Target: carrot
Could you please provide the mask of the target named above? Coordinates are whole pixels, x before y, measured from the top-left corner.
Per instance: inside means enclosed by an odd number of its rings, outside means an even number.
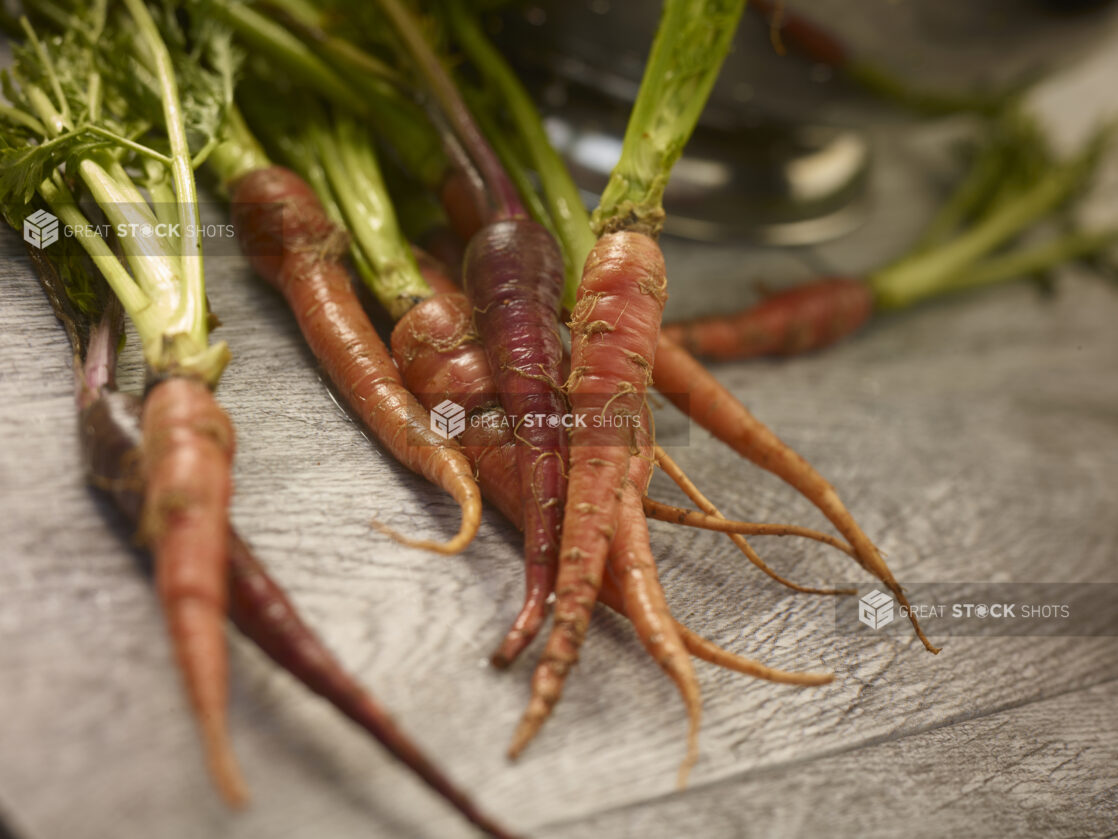
[[[801,526],[777,523],[748,522],[728,519],[721,516],[670,505],[645,496],[642,502],[646,518],[692,527],[730,534],[762,536],[797,536],[817,541],[835,548],[853,558],[853,549],[846,543],[832,535]]]
[[[211,395],[230,357],[224,342],[210,343],[197,192],[185,115],[188,110],[218,112],[223,69],[179,79],[180,51],[168,46],[146,6],[139,0],[124,0],[121,15],[108,19],[104,5],[84,16],[62,12],[50,20],[63,34],[41,41],[26,17],[21,22],[28,43],[16,50],[17,60],[0,135],[6,150],[0,174],[4,205],[24,206],[36,192],[65,227],[86,232],[77,240],[136,328],[149,382],[142,423],[146,488],[139,534],[156,555],[156,573],[173,646],[202,734],[212,775],[222,795],[235,807],[248,798],[226,732],[227,664],[223,633],[225,546],[233,438],[232,424]],[[121,84],[121,69],[131,76],[139,65],[154,96],[141,106],[134,88]],[[100,210],[114,232],[112,247],[86,217],[86,199]],[[127,37],[98,39],[75,37],[91,27],[128,27]],[[197,138],[212,139],[213,120],[193,126]],[[109,71],[89,78],[89,66]],[[98,144],[87,143],[92,132],[100,132]],[[135,110],[149,109],[138,120]]]
[[[770,355],[789,355],[803,353],[829,346],[861,328],[872,314],[874,305],[873,291],[866,283],[856,279],[834,278],[810,283],[772,295],[760,303],[733,314],[704,317],[665,325],[661,331],[667,338],[684,347],[692,354],[720,360],[739,359]]]
[[[641,85],[629,119],[620,157],[591,220],[599,238],[586,258],[571,315],[571,374],[566,385],[575,423],[571,433],[569,492],[560,548],[553,627],[532,680],[532,695],[509,748],[510,757],[518,755],[541,727],[560,696],[565,677],[576,662],[601,585],[610,545],[619,525],[619,501],[629,469],[630,454],[653,364],[666,292],[666,271],[657,239],[663,218],[662,197],[669,173],[696,124],[727,50],[744,4],[739,0],[667,0]]]
[[[610,551],[607,575],[619,580],[624,610],[646,650],[676,684],[688,712],[689,726],[686,755],[679,769],[677,785],[685,788],[689,772],[698,758],[698,740],[702,708],[699,686],[689,656],[672,617],[657,575],[656,565],[651,551],[649,533],[641,502],[651,476],[653,459],[649,414],[646,408],[641,417],[644,422],[637,432],[637,449],[631,458],[629,472],[623,488],[617,528]]]
[[[351,409],[400,462],[447,491],[461,506],[462,520],[458,535],[444,543],[402,539],[406,544],[454,554],[468,546],[480,524],[481,496],[468,461],[457,446],[432,432],[428,413],[407,391],[387,350],[364,313],[337,248],[345,240],[323,210],[313,190],[296,174],[280,167],[257,165],[233,180],[232,217],[243,247],[257,273],[277,288],[284,296],[314,354]]]
[[[478,828],[499,839],[511,839],[512,834],[480,810],[412,741],[366,690],[346,672],[313,632],[306,625],[284,592],[270,577],[245,544],[230,532],[230,567],[231,617],[240,631],[252,640],[274,661],[311,690],[324,698],[359,726],[371,734],[395,757]]]
[[[517,447],[506,414],[500,406],[489,362],[473,324],[473,305],[460,293],[435,295],[411,309],[396,325],[391,336],[392,350],[406,385],[426,407],[431,408],[447,399],[457,401],[463,408],[469,421],[459,438],[463,451],[473,464],[482,492],[507,517],[520,524],[522,513]]]
[[[994,253],[1068,202],[1093,173],[1107,139],[1105,131],[1091,140],[1084,149],[1065,162],[1053,161],[1034,119],[1011,108],[986,128],[974,161],[908,254],[868,274],[864,281],[838,278],[819,280],[772,296],[761,303],[734,314],[707,317],[665,326],[664,335],[693,354],[723,360],[748,358],[763,355],[788,355],[820,349],[861,328],[875,312],[910,306],[930,298],[1024,277],[1103,251],[1118,238],[1114,230],[1072,231],[1037,245],[1022,246],[1005,253]]]
[[[790,581],[773,571],[753,549],[745,539],[743,535],[735,529],[726,531],[731,540],[753,564],[774,580],[791,589],[803,593],[825,595],[847,595],[857,593],[854,589],[835,589],[807,587]],[[722,515],[712,502],[705,497],[672,459],[658,446],[656,452],[657,462],[666,473],[704,513],[717,519],[723,519]],[[836,542],[848,554],[857,558],[850,546]]]
[[[512,181],[469,110],[455,84],[426,39],[413,13],[397,0],[377,0],[389,20],[485,188],[488,201],[483,218],[484,226],[470,237],[463,265],[463,285],[475,308],[474,317],[498,386],[501,405],[516,425],[521,492],[532,501],[526,506],[524,523],[526,580],[525,600],[513,626],[492,659],[496,666],[507,666],[531,642],[543,624],[553,585],[566,492],[567,439],[561,420],[567,409],[560,387],[560,366],[563,351],[556,318],[564,276],[563,257],[555,240],[540,223],[530,220]],[[464,167],[446,186],[469,186],[474,180]],[[466,215],[451,209],[452,220]]]
[[[278,665],[373,736],[399,760],[480,829],[498,838],[512,835],[480,811],[407,737],[373,698],[343,667],[304,621],[281,587],[274,581],[246,544],[231,527],[226,536],[228,575],[221,588],[228,591],[229,616],[238,629]],[[134,521],[139,518],[143,496],[143,475],[139,469],[141,444],[139,423],[140,403],[135,397],[112,390],[110,381],[91,389],[89,374],[81,393],[86,402],[81,415],[81,437],[90,483],[108,492],[118,508]]]
[[[522,495],[530,501],[525,508],[525,559],[527,590],[523,607],[492,661],[498,666],[508,666],[533,639],[546,619],[548,600],[553,590],[567,485],[567,435],[561,422],[567,407],[561,390],[560,368],[563,352],[556,316],[563,277],[563,260],[554,239],[541,225],[520,217],[486,225],[470,242],[464,264],[464,282],[475,308],[474,317],[494,371],[503,409],[516,423],[517,452]]]
[[[754,660],[734,654],[694,632],[677,620],[673,619],[673,625],[688,652],[695,657],[717,666],[757,678],[778,683],[806,686],[816,686],[833,682],[833,674],[827,673],[793,672],[769,667]],[[628,617],[619,584],[614,575],[608,574],[604,578],[599,598],[600,602],[619,614]]]
[[[140,537],[155,555],[157,583],[176,655],[201,726],[212,774],[228,802],[237,807],[247,802],[247,790],[228,742],[225,700],[228,685],[223,619],[227,605],[225,588],[227,511],[231,490],[230,470],[233,451],[233,428],[204,383],[192,379],[170,378],[156,385],[145,400],[142,421],[146,493],[140,523]]]
[[[781,478],[815,504],[852,546],[860,565],[884,583],[905,607],[909,605],[906,596],[876,548],[857,524],[829,483],[805,460],[761,423],[684,349],[661,334],[653,374],[658,389],[668,400],[687,413],[697,422],[744,457]],[[938,652],[924,634],[912,609],[907,609],[909,617],[918,636],[930,652]]]
[[[600,586],[610,544],[616,530],[621,488],[629,470],[629,454],[635,427],[642,412],[655,346],[655,337],[666,297],[666,271],[657,243],[643,234],[623,231],[603,236],[588,259],[570,325],[572,338],[571,371],[567,389],[575,424],[571,432],[569,496],[563,526],[556,586],[555,624],[533,678],[533,695],[509,749],[515,757],[540,728],[561,694],[563,679],[576,660]]]
[[[843,69],[849,61],[849,54],[845,45],[833,34],[802,15],[787,9],[784,0],[753,0],[749,8],[766,18],[779,38],[786,39],[813,62],[820,63],[837,70]]]

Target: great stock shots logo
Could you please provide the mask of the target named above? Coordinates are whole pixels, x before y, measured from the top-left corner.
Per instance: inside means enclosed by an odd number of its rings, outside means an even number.
[[[886,594],[876,589],[859,599],[859,610],[858,615],[859,621],[873,629],[878,629],[887,625],[894,620],[894,600]]]
[[[59,240],[59,220],[43,208],[25,218],[23,225],[23,238],[25,242],[39,249],[44,249]]]
[[[466,426],[466,419],[464,407],[447,398],[431,410],[430,423],[431,430],[444,439],[448,439],[456,436],[464,431]]]

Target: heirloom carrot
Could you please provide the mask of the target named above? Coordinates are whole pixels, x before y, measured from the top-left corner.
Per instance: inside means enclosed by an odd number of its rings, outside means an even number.
[[[509,749],[510,755],[517,756],[541,727],[560,696],[565,677],[576,662],[601,585],[610,545],[619,526],[619,504],[653,367],[668,278],[657,240],[663,218],[662,197],[669,173],[696,124],[727,50],[744,4],[739,0],[667,0],[639,93],[630,117],[620,157],[592,220],[599,239],[587,256],[571,317],[571,371],[566,390],[576,422],[571,432],[569,491],[560,547],[553,628],[533,678],[532,695]]]

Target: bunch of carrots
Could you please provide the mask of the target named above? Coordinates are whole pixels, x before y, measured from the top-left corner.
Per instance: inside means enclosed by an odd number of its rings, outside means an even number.
[[[390,533],[415,548],[454,554],[469,548],[486,498],[524,533],[525,595],[491,661],[500,668],[514,661],[550,623],[532,682],[532,696],[508,750],[516,758],[555,708],[600,601],[629,619],[646,649],[679,688],[690,726],[680,784],[697,758],[701,702],[691,656],[756,677],[798,685],[826,684],[830,674],[782,672],[722,650],[672,619],[658,577],[646,520],[651,518],[725,532],[761,571],[802,592],[847,594],[790,583],[766,565],[746,536],[800,536],[844,552],[907,604],[903,589],[831,485],[696,361],[691,351],[723,357],[812,350],[857,328],[873,310],[1040,270],[1113,244],[1114,232],[1069,234],[1048,245],[995,253],[1076,192],[1100,156],[1102,138],[1070,163],[1055,164],[1017,108],[999,110],[996,137],[1032,144],[1013,180],[984,174],[983,156],[913,255],[861,281],[828,281],[764,303],[764,313],[660,329],[669,283],[659,244],[665,184],[700,116],[744,8],[744,0],[666,0],[616,168],[591,215],[549,141],[532,101],[463,0],[347,2],[191,0],[149,7],[139,0],[91,4],[28,0],[0,114],[0,194],[13,227],[42,207],[83,231],[102,219],[171,231],[144,237],[81,235],[50,251],[28,248],[41,283],[73,346],[77,404],[90,481],[113,496],[153,555],[155,578],[216,786],[234,806],[248,799],[226,732],[226,617],[278,663],[360,725],[480,828],[498,836],[512,835],[481,813],[409,740],[321,644],[228,521],[233,426],[213,395],[230,353],[210,340],[195,178],[198,172],[227,197],[238,240],[254,272],[280,293],[334,389],[389,454],[449,494],[462,510],[459,532],[444,542]],[[739,454],[793,486],[825,514],[838,536],[793,525],[729,521],[656,443],[647,396],[653,388]],[[113,377],[124,315],[140,337],[148,376],[144,399],[116,392]],[[683,489],[698,509],[671,507],[646,495],[657,465]],[[456,438],[437,433],[429,413],[450,399],[471,420]],[[355,276],[395,324],[387,346],[374,328],[354,286]],[[938,652],[910,617],[925,648]]]

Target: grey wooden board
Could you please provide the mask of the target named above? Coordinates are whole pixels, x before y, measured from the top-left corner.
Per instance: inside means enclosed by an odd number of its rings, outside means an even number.
[[[1100,835],[1114,830],[1117,643],[1113,638],[951,638],[935,659],[910,639],[834,637],[829,602],[775,591],[718,535],[653,526],[653,542],[671,604],[681,619],[720,643],[778,666],[835,669],[836,683],[812,691],[769,685],[699,665],[706,712],[701,757],[686,793],[673,787],[686,726],[677,696],[622,621],[600,613],[556,715],[517,766],[502,753],[527,696],[532,654],[507,674],[494,673],[483,660],[515,612],[521,590],[517,535],[492,512],[467,555],[450,559],[401,548],[369,527],[372,516],[396,528],[434,536],[450,533],[456,515],[452,503],[386,458],[333,403],[278,298],[233,257],[209,260],[210,295],[235,358],[219,394],[239,429],[235,521],[336,653],[485,807],[528,835],[680,835],[937,835],[936,819],[966,835]],[[155,602],[117,519],[80,481],[66,342],[38,291],[16,237],[4,235],[0,303],[0,820],[23,839],[167,837],[451,837],[472,835],[457,817],[361,735],[236,638],[232,639],[232,734],[256,797],[248,813],[228,814],[210,791]],[[1051,301],[1022,284],[882,320],[856,339],[817,358],[719,367],[722,380],[831,479],[903,580],[1118,581],[1118,329],[1118,295],[1084,270],[1068,270]],[[879,158],[871,217],[862,232],[807,254],[809,260],[856,272],[900,249],[924,219],[943,167],[943,128],[891,128],[876,133]],[[674,314],[749,302],[752,279],[806,277],[805,255],[669,244]],[[819,524],[819,516],[778,481],[738,462],[699,430],[675,454],[705,490],[736,515]],[[1041,92],[1037,99],[1066,142],[1115,107],[1118,52],[1112,49]],[[793,541],[758,543],[773,565],[806,582],[860,579],[848,561]],[[1111,165],[1088,212],[1098,222],[1115,219],[1117,170]],[[659,417],[665,439],[679,441],[683,424],[667,409]],[[123,381],[139,385],[133,342]],[[679,498],[660,476],[653,486],[659,496]]]
[[[547,826],[540,835],[550,837],[578,836],[641,837],[655,833],[660,825],[671,824],[677,835],[760,837],[784,835],[833,835],[870,837],[1016,836],[1075,837],[1111,834],[1118,819],[1118,781],[1099,774],[1098,767],[1118,763],[1118,738],[1109,709],[1118,703],[1118,685],[1114,681],[917,734],[901,740],[856,745],[810,761],[743,773],[697,791],[666,796],[657,802],[621,808],[568,825]],[[1069,809],[1080,814],[1074,821],[1065,817]],[[910,767],[903,775],[896,772],[899,765]]]

